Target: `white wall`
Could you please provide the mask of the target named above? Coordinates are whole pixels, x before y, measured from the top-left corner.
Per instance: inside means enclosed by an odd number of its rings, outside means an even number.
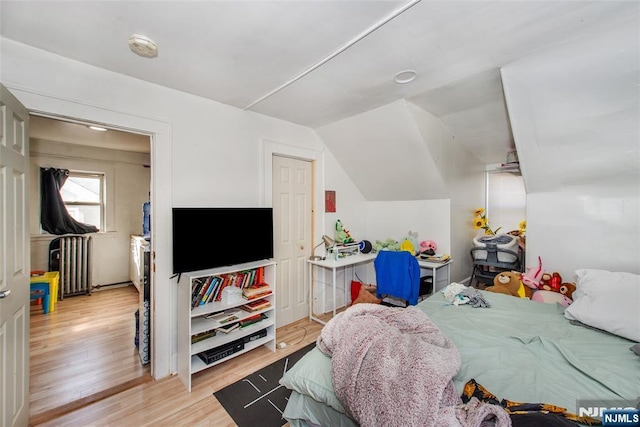
[[[304,147],[310,150],[322,151],[322,143],[311,129],[237,109],[73,61],[0,38],[0,74],[2,81],[29,109],[103,123],[118,128],[139,130],[153,134],[152,149],[152,213],[154,220],[152,240],[157,268],[153,277],[155,325],[153,338],[155,342],[154,367],[156,377],[163,377],[176,370],[177,335],[176,281],[171,279],[171,206],[261,205],[263,201],[262,153],[264,139],[293,147]],[[337,183],[333,188],[342,191]]]
[[[527,193],[527,265],[536,265],[538,256],[542,257],[545,270],[559,272],[565,281],[575,281],[574,270],[581,268],[593,268],[640,273],[640,139],[638,120],[640,116],[638,76],[640,65],[638,50],[637,15],[582,39],[556,46],[504,67],[502,73],[507,103]]]
[[[473,228],[473,213],[475,209],[484,205],[485,186],[484,171],[484,166],[474,154],[456,139],[438,118],[413,104],[408,103],[412,115],[425,142],[428,146],[435,165],[445,184],[449,197],[449,216],[448,223],[433,224],[449,232],[449,247],[448,252],[454,261],[451,267],[451,281],[461,282],[471,277],[472,263],[469,251],[473,245],[472,240],[477,233]],[[447,247],[446,239],[442,241],[434,240],[441,246]]]
[[[149,155],[145,154],[82,146],[32,138],[30,142],[30,200],[31,270],[48,270],[48,249],[50,241],[57,236],[40,233],[40,168],[52,167],[103,173],[106,181],[105,205],[107,222],[105,231],[93,234],[93,260],[92,282],[93,286],[124,282],[129,280],[130,234],[142,234],[142,205],[148,198],[150,183],[150,169],[142,166],[149,163]]]
[[[419,240],[434,240],[439,246],[439,251],[449,253],[454,259],[451,274],[452,280],[462,281],[471,275],[471,261],[469,250],[476,233],[472,226],[473,210],[484,205],[484,166],[468,149],[458,142],[438,118],[408,101],[400,100],[319,128],[318,132],[344,169],[367,198],[366,211],[367,225],[365,238],[354,234],[355,239],[382,240],[388,238],[401,239],[410,231],[419,231]],[[350,224],[341,218],[348,229]]]

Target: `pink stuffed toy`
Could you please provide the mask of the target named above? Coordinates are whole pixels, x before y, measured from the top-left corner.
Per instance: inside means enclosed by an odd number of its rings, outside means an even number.
[[[522,283],[532,289],[538,289],[544,272],[541,258],[539,255],[538,260],[539,264],[538,267],[529,269],[527,272],[521,275],[521,279]]]
[[[530,300],[545,303],[559,303],[566,308],[573,302],[570,298],[563,294],[557,292],[546,290],[536,290],[532,296]]]
[[[421,242],[420,243],[420,253],[424,253],[427,255],[435,255],[435,251],[437,250],[437,246],[435,242],[430,240],[426,240]]]

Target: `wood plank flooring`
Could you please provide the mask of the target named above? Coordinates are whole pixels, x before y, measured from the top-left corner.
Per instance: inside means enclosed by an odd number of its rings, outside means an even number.
[[[305,319],[277,329],[277,342],[288,342],[286,348],[273,352],[261,347],[194,375],[192,379],[192,393],[188,392],[176,375],[156,381],[150,378],[147,367],[134,367],[133,340],[135,329],[133,314],[137,305],[137,291],[131,287],[94,292],[92,296],[67,298],[60,302],[56,312],[49,314],[53,320],[45,321],[40,307],[32,307],[31,404],[30,425],[35,426],[176,426],[236,426],[233,420],[215,398],[213,393],[257,370],[315,341],[323,326]],[[98,386],[88,387],[89,379],[93,375],[102,386],[120,392],[102,398],[71,411],[56,412],[56,408],[72,400],[86,396],[98,389]],[[74,351],[71,344],[62,344],[66,335],[81,335],[84,349]],[[125,383],[114,378],[128,379],[145,377],[150,379],[120,391],[118,387]],[[135,299],[133,310],[129,313],[121,306]],[[43,323],[57,324],[58,328],[52,333]],[[122,323],[117,324],[106,316],[107,311]],[[66,360],[50,347],[67,354],[70,360]],[[77,298],[87,299],[85,303],[70,304]],[[95,317],[99,317],[98,325],[88,326]],[[126,336],[121,330],[128,328],[130,335]],[[114,296],[107,298],[106,292],[113,292]],[[71,313],[77,309],[76,320]],[[86,363],[85,368],[77,367],[81,363]],[[60,382],[58,392],[53,391]]]
[[[143,366],[134,344],[135,326],[135,312],[138,307],[138,291],[132,286],[95,291],[90,295],[68,297],[58,302],[55,312],[44,315],[40,305],[31,305],[30,338],[30,409],[31,419],[38,420],[41,415],[49,416],[73,407],[74,402],[85,402],[91,398],[126,383],[139,381],[146,376],[150,379],[149,365]]]

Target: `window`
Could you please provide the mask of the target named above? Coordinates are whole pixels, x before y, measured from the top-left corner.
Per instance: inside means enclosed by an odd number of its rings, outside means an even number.
[[[487,214],[492,228],[502,227],[499,233],[505,233],[514,230],[518,230],[520,222],[526,219],[526,194],[522,177],[519,173],[492,171],[487,171]]]
[[[60,191],[62,198],[71,217],[82,223],[94,225],[99,229],[103,231],[104,203],[104,174],[74,172],[72,170]]]

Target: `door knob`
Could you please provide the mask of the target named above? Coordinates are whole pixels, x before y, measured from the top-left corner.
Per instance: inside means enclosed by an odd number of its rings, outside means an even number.
[[[10,294],[12,292],[8,289],[4,291],[0,291],[0,299],[4,298]]]

